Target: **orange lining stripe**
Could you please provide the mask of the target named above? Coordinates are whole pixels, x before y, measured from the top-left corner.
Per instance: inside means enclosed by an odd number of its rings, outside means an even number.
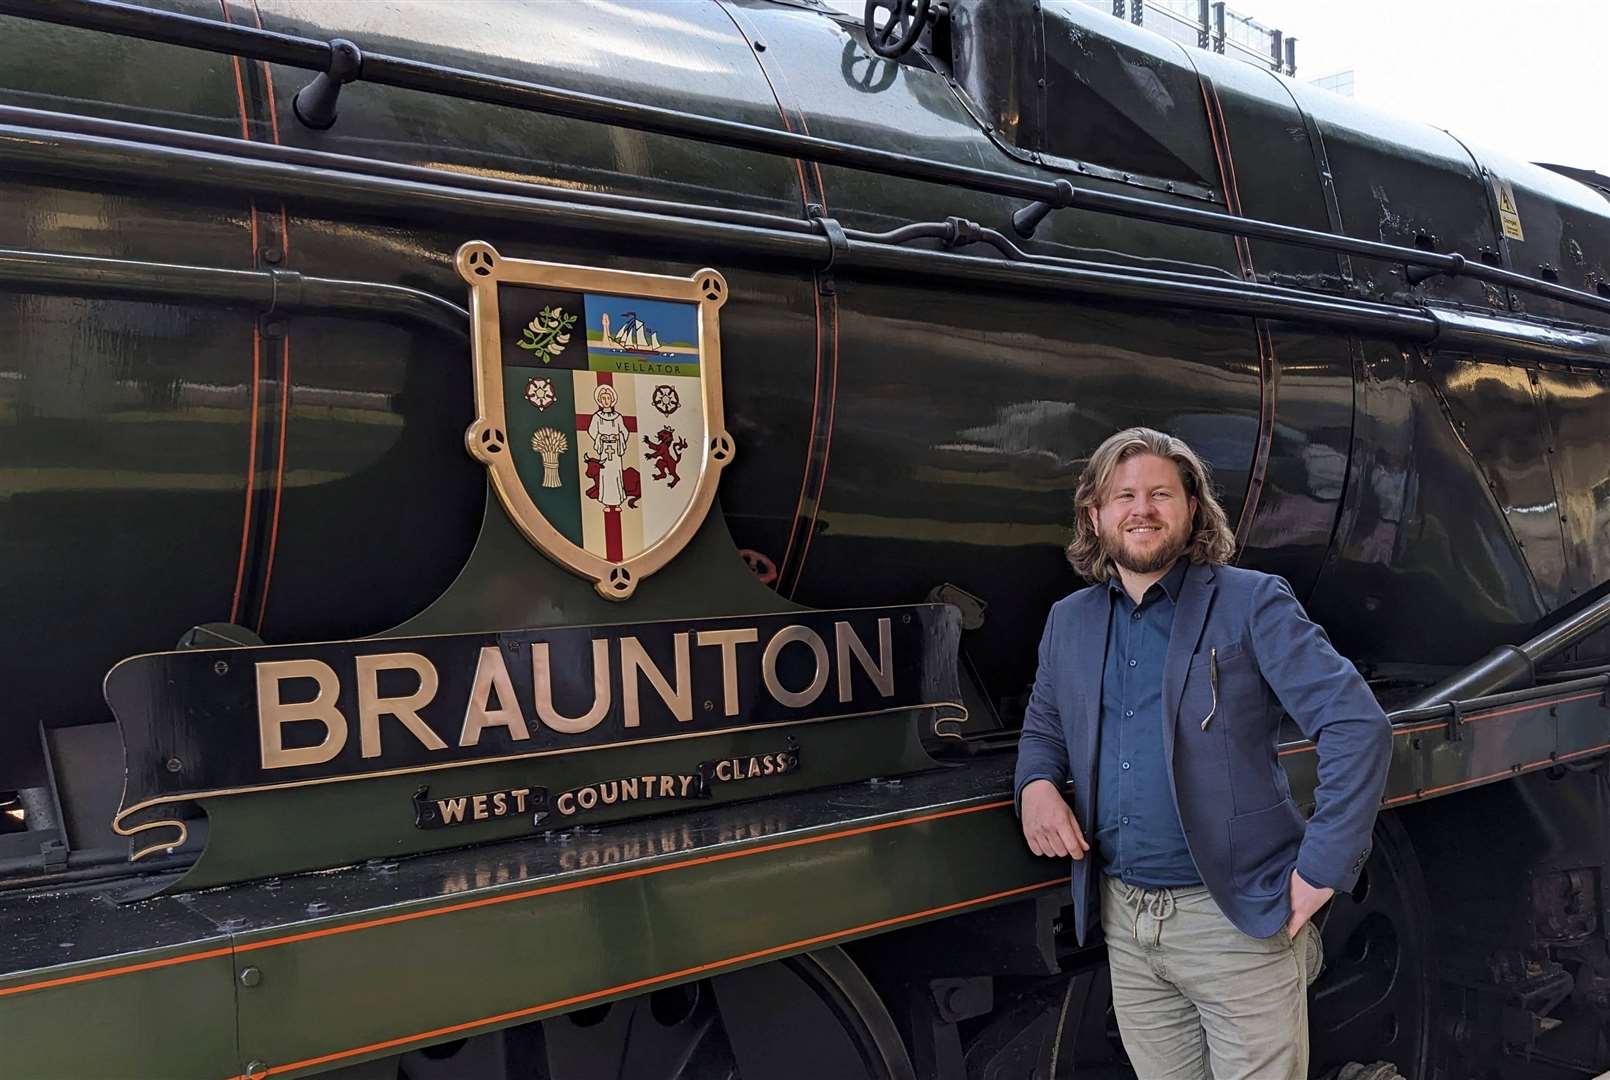
[[[241,127],[241,139],[249,141],[248,121],[240,59],[237,55],[232,58],[237,96],[240,109]],[[228,13],[224,0],[220,0],[220,6],[224,13],[225,21],[228,22]]]
[[[1600,696],[1606,692],[1602,690],[1553,699],[1544,699],[1465,717],[1463,723],[1468,724],[1588,699]],[[1393,737],[1422,733],[1427,731],[1445,729],[1448,721],[1435,721],[1404,728],[1394,728]],[[1279,751],[1278,756],[1312,752],[1315,748],[1313,743],[1307,741],[1301,745]]]
[[[254,323],[252,333],[252,381],[249,399],[250,421],[247,471],[243,514],[242,537],[237,566],[237,572],[231,609],[230,621],[235,622],[238,615],[243,584],[251,521],[255,482],[261,358],[261,339],[259,327]],[[255,208],[252,212],[254,247],[256,217]]]
[[[266,61],[260,61],[265,81],[266,94],[273,141],[277,146],[280,142],[280,137],[277,120],[277,110],[275,102],[274,88],[270,64]],[[264,29],[257,0],[252,0],[253,19],[257,29]]]
[[[820,395],[822,332],[822,308],[820,290],[812,287],[815,310],[815,372],[811,418],[807,432],[806,455],[802,472],[801,487],[782,559],[777,565],[776,591],[782,592],[784,574],[789,566],[796,539],[801,511],[810,482],[813,438],[819,413]],[[720,7],[749,47],[756,64],[776,103],[783,129],[792,134],[794,130],[772,76],[756,51],[752,36],[725,4]],[[808,212],[811,194],[806,176],[804,163],[799,159],[792,159],[798,177],[802,211]],[[825,193],[820,192],[821,176],[818,168],[815,174],[824,212],[826,208]],[[802,113],[800,119],[803,127],[804,118]]]
[[[261,1075],[272,1076],[321,1065],[364,1054],[396,1048],[407,1044],[534,1015],[543,1012],[579,1004],[611,995],[642,989],[659,983],[713,972],[726,967],[796,949],[805,949],[848,936],[880,929],[1066,883],[1071,878],[1065,876],[879,920],[657,975],[606,988],[473,1020],[272,1067]],[[238,1075],[230,1080],[246,1080]]]
[[[289,417],[289,347],[290,335],[287,328],[282,337],[282,358],[280,382],[280,414],[274,496],[268,548],[256,628],[261,634],[266,618],[266,610],[277,548],[277,538],[284,482],[285,447]],[[264,80],[272,140],[276,146],[281,143],[271,65],[262,60],[261,67]],[[279,217],[281,230],[278,238],[282,263],[289,261],[290,247],[287,213],[281,202]],[[263,28],[260,10],[253,0],[253,18],[258,30]]]
[[[826,426],[826,440],[822,455],[821,472],[810,526],[806,532],[799,562],[794,575],[794,588],[790,590],[790,598],[796,592],[803,575],[803,568],[808,555],[826,488],[836,410],[839,349],[839,322],[835,308],[832,321],[832,365]]]
[[[1555,699],[1545,699],[1532,703],[1525,703],[1507,708],[1465,717],[1466,724],[1495,718],[1520,712],[1533,711],[1541,708],[1598,697],[1604,694],[1604,689]]]
[[[256,629],[261,633],[266,617],[266,609],[277,547],[277,538],[283,489],[287,429],[289,420],[289,336],[287,332],[281,339],[282,359],[280,377],[280,410],[274,495],[267,557],[256,625]]]
[[[431,909],[378,918],[356,923],[310,931],[238,946],[241,953],[307,940],[433,917],[439,915],[492,906],[624,880],[655,875],[673,870],[692,868],[744,857],[817,844],[831,840],[872,833],[1012,805],[1012,800],[1001,800],[985,804],[895,820],[838,832],[768,844],[753,848],[701,856],[679,862],[616,872],[594,878],[539,887],[501,896],[489,897]]]
[[[232,947],[221,947],[198,953],[184,954],[159,960],[149,961],[109,970],[84,973],[6,988],[0,988],[0,998],[24,992],[95,980],[111,976],[160,968],[229,955],[233,952]]]
[[[1383,801],[1382,806],[1386,807],[1488,782],[1499,778],[1518,775],[1543,767],[1610,749],[1610,743],[1604,743],[1596,746],[1524,764],[1482,776],[1423,790],[1410,794]]]
[[[241,542],[229,621],[234,622],[238,619],[250,533],[255,482],[257,433],[259,420],[260,338],[258,327],[253,327],[253,342],[252,390],[250,395],[249,446]],[[250,141],[247,105],[240,57],[231,57],[240,118],[242,140]],[[254,201],[249,201],[249,223],[252,263],[255,267],[259,246],[257,212]],[[224,23],[231,23],[227,0],[218,0]]]
[[[247,952],[300,941],[358,931],[374,927],[417,920],[453,912],[497,905],[529,898],[724,861],[1006,807],[1013,803],[1007,799],[865,826],[661,865],[617,872],[592,878],[413,912],[218,949],[1,989],[0,997],[63,984],[88,981],[199,960],[233,952]]]
[[[783,585],[783,577],[793,552],[803,506],[810,479],[813,437],[819,417],[822,352],[822,310],[820,290],[813,286],[812,293],[815,309],[815,332],[813,397],[800,490],[792,520],[788,539],[782,559],[778,564],[777,591],[781,592]]]

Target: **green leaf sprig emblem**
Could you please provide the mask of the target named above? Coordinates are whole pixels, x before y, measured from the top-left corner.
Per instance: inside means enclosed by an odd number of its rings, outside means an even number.
[[[516,344],[522,349],[539,354],[545,364],[550,362],[552,358],[561,355],[565,346],[571,340],[571,334],[578,317],[567,313],[560,307],[550,306],[544,308],[524,329],[521,340]]]

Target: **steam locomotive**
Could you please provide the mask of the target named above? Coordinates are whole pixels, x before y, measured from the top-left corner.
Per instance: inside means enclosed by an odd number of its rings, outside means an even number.
[[[0,1075],[24,1077],[1124,1077],[1099,944],[1079,949],[1064,929],[1065,871],[1023,849],[1010,808],[1011,760],[1045,611],[1078,583],[1062,558],[1073,477],[1105,435],[1141,423],[1185,437],[1210,465],[1247,566],[1283,575],[1392,712],[1395,756],[1371,863],[1324,923],[1327,971],[1313,989],[1315,1076],[1377,1063],[1410,1079],[1593,1075],[1610,1064],[1606,769],[1610,700],[1610,178],[1511,158],[1064,0],[900,0],[842,9],[813,0],[406,4],[343,0],[0,0],[0,654]],[[1293,728],[1281,750],[1299,802],[1312,793],[1313,749]]]

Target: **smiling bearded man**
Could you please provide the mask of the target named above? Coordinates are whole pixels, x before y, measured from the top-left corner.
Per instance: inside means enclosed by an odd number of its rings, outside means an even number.
[[[1076,533],[1066,552],[1076,572],[1095,583],[1055,603],[1047,620],[1019,746],[1015,787],[1025,840],[1036,855],[1071,858],[1076,937],[1083,944],[1097,903],[1123,1044],[1141,1080],[1305,1080],[1308,1060],[1307,986],[1319,972],[1321,948],[1312,917],[1335,892],[1351,889],[1365,863],[1390,753],[1390,725],[1366,684],[1305,613],[1283,578],[1227,566],[1235,541],[1200,458],[1182,441],[1149,428],[1132,428],[1111,436],[1097,449],[1076,486]],[[1318,778],[1315,815],[1304,823],[1276,754],[1283,711],[1317,744]],[[1092,828],[1097,858],[1086,858]]]

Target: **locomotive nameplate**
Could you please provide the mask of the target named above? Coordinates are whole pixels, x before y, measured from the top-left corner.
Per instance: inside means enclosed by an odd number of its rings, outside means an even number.
[[[487,467],[493,489],[512,520],[531,544],[568,569],[594,582],[599,594],[618,601],[630,597],[639,582],[675,557],[698,530],[714,499],[720,471],[735,454],[723,420],[719,310],[728,295],[725,280],[711,268],[683,278],[505,258],[483,241],[461,246],[455,264],[470,287],[477,417],[464,436],[470,454]]]
[[[129,658],[109,672],[104,691],[124,737],[127,782],[114,828],[128,837],[158,829],[134,858],[181,843],[187,828],[175,806],[368,780],[459,770],[412,784],[416,813],[434,790],[468,808],[440,825],[515,825],[518,810],[528,830],[539,808],[556,818],[622,816],[661,812],[683,798],[734,797],[799,786],[799,746],[809,725],[887,716],[894,722],[884,749],[866,744],[867,761],[895,760],[909,742],[910,717],[939,709],[960,713],[955,669],[960,624],[954,607],[912,606],[209,650],[187,650]],[[816,784],[841,781],[851,762],[845,758],[810,779]],[[414,831],[415,822],[387,791],[388,818]],[[788,729],[786,742],[757,745],[772,729]]]

